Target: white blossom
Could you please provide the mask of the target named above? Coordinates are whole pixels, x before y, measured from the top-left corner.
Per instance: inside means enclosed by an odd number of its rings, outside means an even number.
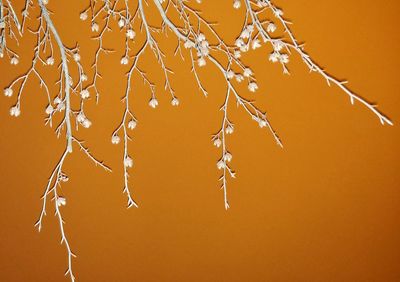
[[[232,155],[228,152],[226,152],[223,157],[223,160],[229,162],[232,160]]]
[[[48,116],[49,115],[53,113],[54,109],[52,105],[50,104],[46,107],[45,112]]]
[[[49,3],[49,0],[42,0],[42,2],[45,6],[46,5]]]
[[[195,43],[188,39],[188,40],[185,41],[184,46],[187,50],[188,49],[195,47]]]
[[[236,81],[239,82],[243,81],[244,79],[243,75],[239,74],[237,74],[236,76],[235,74]]]
[[[221,139],[217,138],[216,138],[213,143],[214,145],[215,146],[219,148],[222,144],[222,143]]]
[[[118,23],[119,28],[123,28],[121,27],[125,26],[125,20],[122,18],[120,18],[118,22]]]
[[[52,57],[50,57],[46,59],[46,64],[49,65],[53,65],[54,63],[54,58]]]
[[[92,24],[91,28],[92,32],[98,32],[99,30],[99,25],[96,23],[92,23]]]
[[[199,67],[202,67],[206,65],[206,60],[202,57],[200,57],[197,61]]]
[[[81,57],[79,53],[75,53],[73,56],[74,61],[79,62],[81,58]]]
[[[232,134],[234,131],[234,129],[232,125],[228,125],[225,129],[225,133],[228,134]]]
[[[278,62],[280,55],[279,53],[275,52],[271,53],[269,56],[269,60],[274,63]]]
[[[279,17],[283,15],[283,11],[279,9],[277,9],[274,11],[274,15],[277,17]]]
[[[10,115],[13,116],[17,117],[19,116],[21,112],[20,113],[20,108],[18,106],[14,106],[10,108]]]
[[[180,102],[179,102],[178,98],[174,97],[171,101],[171,105],[174,106],[178,106]]]
[[[137,122],[134,120],[130,120],[128,123],[128,128],[132,130],[137,126]]]
[[[245,68],[243,74],[245,77],[249,77],[253,74],[250,68]]]
[[[158,100],[156,98],[152,98],[149,102],[149,106],[153,108],[156,108],[158,105]]]
[[[289,56],[286,54],[281,54],[279,58],[280,62],[284,64],[287,64],[289,61]]]
[[[83,123],[86,118],[85,114],[82,112],[80,112],[77,116],[77,120],[79,123]]]
[[[248,88],[251,92],[255,92],[258,88],[258,85],[254,82],[252,82],[248,84]]]
[[[119,144],[120,142],[120,137],[117,135],[113,135],[111,139],[112,144]]]
[[[54,104],[59,104],[63,101],[58,97],[56,97],[54,100]]]
[[[88,90],[87,89],[83,89],[80,93],[80,95],[82,99],[86,99],[90,97],[90,94]]]
[[[92,122],[88,119],[86,118],[83,122],[82,124],[84,128],[89,128],[92,124]]]
[[[5,88],[4,91],[4,95],[7,97],[11,97],[13,95],[13,91],[12,88]]]
[[[245,45],[245,44],[242,38],[238,38],[237,40],[236,38],[235,44],[237,47],[241,47]]]
[[[231,70],[230,70],[226,72],[226,75],[228,79],[232,79],[235,75],[235,73]]]
[[[234,57],[237,59],[241,57],[241,52],[239,50],[235,50],[237,51],[234,51]]]
[[[126,156],[124,160],[124,166],[128,168],[131,168],[133,166],[133,162],[132,158],[131,158],[128,156]]]
[[[223,160],[219,160],[217,163],[217,168],[221,170],[222,168],[223,170],[226,166],[225,162]]]
[[[85,21],[88,17],[88,16],[86,12],[82,12],[80,15],[80,19],[83,21]]]
[[[279,52],[280,51],[284,48],[285,45],[284,45],[283,41],[279,40],[275,40],[273,43],[273,47],[275,51]]]
[[[127,65],[128,63],[128,58],[125,56],[121,58],[120,63],[123,65]]]
[[[252,49],[254,50],[260,47],[261,47],[261,45],[260,40],[256,39],[252,41]]]
[[[10,64],[13,65],[17,65],[19,63],[19,59],[16,57],[12,57],[10,61]]]
[[[135,35],[136,35],[135,31],[134,31],[131,29],[130,29],[126,32],[126,36],[130,39],[132,39],[130,40],[134,39]]]
[[[267,32],[271,33],[275,32],[277,28],[275,24],[273,23],[269,23],[267,27]]]
[[[2,19],[0,22],[0,29],[4,29],[5,27],[5,23]]]
[[[80,77],[83,82],[88,80],[88,79],[87,75],[82,73]]]
[[[239,9],[241,6],[241,1],[239,0],[234,0],[233,2],[233,6],[235,9]]]
[[[67,205],[66,204],[66,199],[63,197],[57,197],[56,203],[58,207],[63,206]]]

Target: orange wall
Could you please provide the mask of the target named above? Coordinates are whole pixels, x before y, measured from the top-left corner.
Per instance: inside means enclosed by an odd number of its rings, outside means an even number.
[[[260,88],[255,95],[258,105],[266,111],[286,146],[280,150],[267,131],[262,130],[239,109],[232,107],[232,119],[237,128],[228,141],[237,178],[228,184],[231,209],[224,211],[222,192],[217,181],[219,174],[215,165],[219,152],[211,143],[211,134],[218,130],[222,116],[218,109],[223,101],[225,87],[215,68],[209,65],[200,72],[210,94],[206,99],[198,90],[187,62],[182,64],[179,57],[166,59],[175,73],[171,80],[182,105],[176,109],[169,105],[169,96],[162,91],[161,73],[150,51],[141,65],[158,85],[159,106],[155,111],[147,106],[149,92],[136,76],[134,88],[133,108],[140,122],[129,145],[136,164],[131,174],[132,187],[140,208],[125,210],[126,199],[122,192],[122,147],[110,144],[110,135],[121,118],[124,105],[120,102],[125,86],[125,69],[119,65],[123,43],[119,32],[110,35],[105,43],[119,51],[102,58],[101,69],[104,79],[99,82],[101,97],[97,106],[92,99],[85,105],[94,126],[88,130],[79,130],[78,137],[84,139],[93,153],[114,169],[112,174],[94,166],[78,149],[67,161],[64,169],[71,179],[60,190],[69,203],[62,209],[66,222],[66,231],[77,257],[73,265],[78,281],[382,281],[400,281],[400,198],[399,149],[400,81],[398,77],[400,36],[397,25],[400,1],[356,1],[278,0],[277,3],[294,23],[293,28],[299,40],[307,42],[306,49],[320,64],[338,77],[348,79],[350,88],[369,100],[379,102],[380,109],[391,118],[395,126],[382,126],[373,114],[360,105],[351,106],[347,97],[336,88],[329,88],[319,76],[309,73],[298,57],[291,57],[291,76],[283,76],[279,67],[268,62],[266,46],[243,58],[255,71]],[[31,79],[24,94],[22,116],[16,120],[7,114],[13,101],[3,96],[0,100],[0,199],[0,281],[68,281],[62,276],[67,264],[65,248],[59,244],[60,235],[56,219],[50,209],[40,234],[34,227],[42,205],[40,199],[48,177],[63,148],[63,139],[57,140],[52,129],[43,125],[46,99],[36,80]],[[78,14],[86,6],[80,1],[49,1],[60,33],[70,47],[78,40],[82,48],[83,63],[89,68],[95,45],[89,38],[89,24],[79,20]],[[221,21],[219,29],[231,43],[238,33],[244,10],[231,10],[231,1],[205,1],[202,5],[205,18]],[[0,87],[4,87],[27,67],[32,54],[33,38],[28,34],[18,50],[23,60],[18,67],[12,67],[4,60],[0,60]],[[161,44],[168,54],[172,53],[175,43],[171,36]]]

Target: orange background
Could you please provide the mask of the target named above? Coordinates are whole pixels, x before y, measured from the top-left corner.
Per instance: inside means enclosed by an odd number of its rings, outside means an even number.
[[[67,206],[62,209],[70,242],[77,257],[72,263],[78,281],[400,281],[400,176],[399,172],[400,106],[398,68],[400,64],[398,23],[399,1],[356,1],[278,0],[277,4],[294,23],[292,27],[299,40],[305,42],[308,53],[331,73],[350,81],[349,87],[370,101],[378,101],[381,110],[391,118],[395,126],[381,126],[377,118],[362,105],[351,106],[347,97],[336,88],[329,88],[317,74],[310,74],[297,56],[291,56],[291,76],[283,76],[280,67],[267,62],[268,49],[264,47],[245,56],[244,60],[255,72],[260,88],[255,97],[260,108],[265,109],[284,143],[284,149],[279,148],[266,130],[262,130],[240,109],[233,109],[231,118],[237,127],[228,142],[237,176],[228,186],[231,209],[224,211],[222,192],[217,181],[219,174],[215,164],[220,152],[211,144],[211,134],[218,130],[222,115],[218,109],[223,101],[225,90],[223,79],[210,64],[200,71],[210,96],[206,98],[198,91],[188,63],[172,57],[166,60],[175,73],[171,80],[182,105],[177,108],[169,106],[169,96],[162,91],[161,73],[152,54],[148,51],[141,66],[159,86],[157,93],[160,105],[155,111],[147,106],[150,93],[136,76],[132,105],[139,122],[129,146],[136,165],[131,172],[131,188],[141,208],[126,210],[126,197],[122,193],[122,146],[110,144],[110,135],[122,116],[123,105],[120,101],[125,87],[124,69],[119,63],[123,46],[122,36],[116,31],[108,36],[107,45],[119,51],[102,58],[100,69],[104,77],[98,84],[102,93],[97,106],[92,99],[85,107],[93,123],[92,129],[78,131],[77,137],[85,140],[93,153],[114,169],[110,174],[95,166],[78,149],[67,159],[64,170],[71,178],[60,190],[67,199]],[[46,99],[36,80],[31,78],[24,93],[21,118],[14,119],[7,112],[13,101],[5,97],[0,98],[0,144],[2,160],[0,164],[0,281],[68,281],[63,276],[67,264],[65,247],[61,245],[58,224],[50,208],[41,234],[33,227],[41,208],[40,199],[49,175],[63,149],[64,139],[57,140],[52,128],[42,126]],[[53,17],[62,38],[71,47],[77,40],[82,48],[83,63],[89,68],[96,44],[90,40],[90,23],[79,21],[79,12],[86,6],[80,1],[50,1],[49,7],[54,13]],[[231,9],[231,1],[205,1],[201,5],[205,18],[221,22],[217,28],[230,43],[238,35],[244,11]],[[19,67],[12,67],[6,60],[0,60],[0,86],[5,87],[28,66],[32,55],[33,37],[27,34],[18,51],[22,58]],[[161,45],[171,55],[176,42],[172,36]],[[156,26],[158,18],[150,20]]]

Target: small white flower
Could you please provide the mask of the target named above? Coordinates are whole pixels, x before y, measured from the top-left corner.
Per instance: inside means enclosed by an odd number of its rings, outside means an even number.
[[[88,90],[87,89],[83,89],[80,93],[82,99],[86,99],[90,97],[90,94]]]
[[[46,64],[49,65],[53,65],[54,63],[54,58],[52,57],[50,57],[46,59]]]
[[[124,166],[128,168],[131,168],[133,165],[133,160],[128,156],[126,156],[124,160]]]
[[[122,18],[120,18],[118,22],[118,23],[119,28],[123,28],[121,27],[125,26],[125,20]]]
[[[45,112],[48,116],[49,115],[53,113],[54,109],[52,105],[50,104],[46,107]]]
[[[233,6],[235,9],[239,9],[241,6],[241,1],[239,0],[234,0],[233,2]]]
[[[49,0],[42,0],[42,2],[45,6],[46,5],[49,3]]]
[[[225,162],[223,160],[219,160],[217,163],[217,168],[221,170],[222,168],[223,170],[226,166]]]
[[[88,78],[86,74],[81,74],[81,76],[80,77],[83,82],[88,80]]]
[[[245,77],[249,77],[253,74],[250,68],[245,68],[243,74]]]
[[[240,50],[242,52],[247,52],[249,50],[249,46],[247,44],[242,46],[241,45]]]
[[[237,47],[241,47],[245,45],[245,44],[242,38],[238,38],[237,40],[236,38],[235,44]]]
[[[57,197],[56,203],[58,207],[63,206],[67,205],[66,204],[66,199],[63,197]]]
[[[171,105],[174,106],[178,106],[180,102],[179,102],[178,98],[174,97],[171,101]]]
[[[158,105],[158,100],[156,98],[152,98],[149,102],[149,106],[153,108],[156,108]]]
[[[3,58],[4,56],[3,52],[2,51],[1,49],[0,52],[0,58]]]
[[[4,21],[0,21],[0,29],[4,29],[5,27],[5,22]]]
[[[281,54],[279,59],[281,63],[286,64],[289,62],[289,56],[286,54]]]
[[[200,57],[197,61],[199,67],[202,67],[206,65],[206,60],[202,57]]]
[[[12,57],[10,61],[10,64],[13,65],[17,65],[19,63],[19,59],[16,57]]]
[[[88,119],[86,117],[82,124],[84,128],[89,128],[92,124],[92,122]]]
[[[125,56],[121,58],[120,63],[123,65],[127,65],[128,63],[128,58]]]
[[[260,128],[266,127],[267,125],[267,121],[263,119],[259,119],[258,122]]]
[[[230,70],[226,72],[226,75],[228,79],[232,79],[235,75],[235,73],[231,70]]]
[[[195,47],[195,43],[191,41],[189,39],[185,41],[184,46],[186,49],[192,48]]]
[[[111,139],[112,144],[119,144],[120,142],[120,137],[117,135],[113,135]]]
[[[275,24],[273,23],[269,23],[267,27],[267,32],[271,33],[275,32],[277,28]]]
[[[269,57],[269,61],[273,62],[274,63],[278,62],[280,55],[279,53],[275,52],[274,52],[270,54]]]
[[[137,122],[134,120],[130,120],[128,123],[128,128],[132,130],[137,126]]]
[[[225,129],[226,134],[232,134],[234,131],[234,129],[232,125],[228,125]]]
[[[202,33],[200,33],[197,38],[197,41],[200,42],[204,41],[205,39],[205,35]]]
[[[248,88],[251,92],[255,92],[258,88],[258,85],[254,82],[252,82],[248,84]]]
[[[239,74],[237,74],[236,76],[235,74],[236,81],[239,82],[243,81],[244,79],[243,75]]]
[[[222,144],[222,141],[218,138],[216,138],[213,143],[214,145],[215,146],[219,148]]]
[[[82,12],[80,15],[80,19],[83,21],[85,21],[88,17],[88,16],[86,12]]]
[[[223,157],[223,160],[227,162],[230,162],[232,159],[232,155],[228,152],[226,152]]]
[[[260,40],[256,39],[252,41],[252,49],[254,50],[260,47],[261,47],[261,45]]]
[[[136,34],[132,29],[129,29],[126,34],[127,37],[132,40],[132,38],[133,40]]]
[[[96,23],[92,23],[91,28],[92,32],[98,32],[99,30],[99,25]]]
[[[237,51],[234,51],[234,57],[237,59],[241,57],[241,52],[239,50],[235,50]]]
[[[251,33],[249,30],[245,29],[241,32],[240,38],[245,39],[249,38]]]
[[[273,46],[274,50],[278,52],[282,50],[283,49],[285,45],[284,45],[283,41],[279,40],[277,40],[273,42]]]
[[[65,109],[65,104],[64,103],[60,103],[58,104],[56,109],[61,112],[62,111]]]
[[[4,95],[7,97],[11,97],[13,95],[13,91],[12,88],[5,88],[4,91]]]
[[[19,108],[18,106],[14,106],[10,108],[10,115],[13,116],[18,117],[20,114],[21,113]]]
[[[79,123],[83,123],[86,118],[83,112],[80,112],[77,116],[77,120]]]
[[[56,97],[54,100],[54,104],[59,104],[63,101],[58,97]]]
[[[79,53],[75,53],[73,56],[74,61],[79,62],[81,58],[81,57]]]
[[[279,17],[283,15],[283,11],[279,9],[277,9],[274,11],[274,15],[277,17]]]

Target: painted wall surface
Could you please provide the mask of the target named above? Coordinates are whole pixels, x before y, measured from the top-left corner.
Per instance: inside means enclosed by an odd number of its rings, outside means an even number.
[[[260,89],[256,94],[248,94],[265,110],[284,143],[284,149],[278,147],[267,131],[261,129],[240,109],[231,111],[236,132],[227,140],[233,156],[232,165],[237,172],[237,179],[229,182],[230,210],[225,211],[218,181],[219,173],[215,165],[220,153],[212,144],[210,136],[218,130],[222,116],[219,110],[225,94],[223,79],[210,64],[200,71],[210,96],[206,99],[198,90],[188,62],[172,56],[177,41],[171,37],[159,40],[168,56],[167,61],[174,73],[171,81],[182,104],[177,108],[170,106],[169,97],[162,89],[162,74],[151,52],[147,52],[141,66],[159,86],[157,92],[160,105],[155,111],[147,105],[150,93],[139,78],[135,78],[132,104],[139,122],[129,149],[136,163],[131,175],[133,193],[140,207],[127,210],[121,167],[122,147],[111,144],[110,137],[123,112],[122,96],[125,88],[125,68],[119,64],[124,36],[115,30],[104,43],[118,51],[100,59],[103,78],[99,83],[101,94],[98,106],[93,99],[85,105],[94,125],[89,129],[79,130],[78,137],[85,140],[93,153],[114,169],[108,173],[95,166],[78,150],[67,160],[65,170],[71,179],[60,190],[68,202],[63,209],[69,239],[75,253],[74,268],[78,281],[230,281],[361,281],[400,282],[400,183],[399,162],[400,122],[399,35],[398,28],[399,1],[359,1],[277,0],[276,4],[282,7],[299,41],[306,41],[306,50],[322,66],[337,77],[349,80],[349,87],[371,102],[379,102],[379,107],[394,122],[394,126],[382,126],[374,115],[359,104],[352,106],[347,96],[335,87],[329,88],[321,77],[309,73],[299,57],[293,54],[289,65],[292,75],[284,76],[279,66],[268,62],[268,47],[263,47],[246,55],[243,60],[254,70]],[[63,275],[67,265],[65,247],[61,246],[58,224],[50,209],[40,233],[34,228],[41,206],[40,199],[51,171],[63,148],[64,140],[56,138],[53,129],[44,126],[46,98],[36,79],[28,81],[22,104],[22,115],[16,119],[7,114],[13,101],[2,95],[0,99],[0,281],[68,281]],[[79,14],[87,5],[81,1],[50,1],[48,6],[54,13],[53,18],[65,42],[71,46],[79,42],[84,65],[89,68],[97,44],[92,40],[89,23],[80,21]],[[244,10],[233,10],[231,1],[205,1],[201,6],[205,18],[221,22],[217,28],[227,41],[233,42],[243,24]],[[34,36],[26,35],[20,45],[21,64],[14,68],[5,60],[0,60],[0,88],[5,87],[30,64]],[[151,24],[158,25],[161,19],[152,17]],[[55,81],[54,73],[47,71],[50,81]],[[19,10],[25,1],[17,1]]]

